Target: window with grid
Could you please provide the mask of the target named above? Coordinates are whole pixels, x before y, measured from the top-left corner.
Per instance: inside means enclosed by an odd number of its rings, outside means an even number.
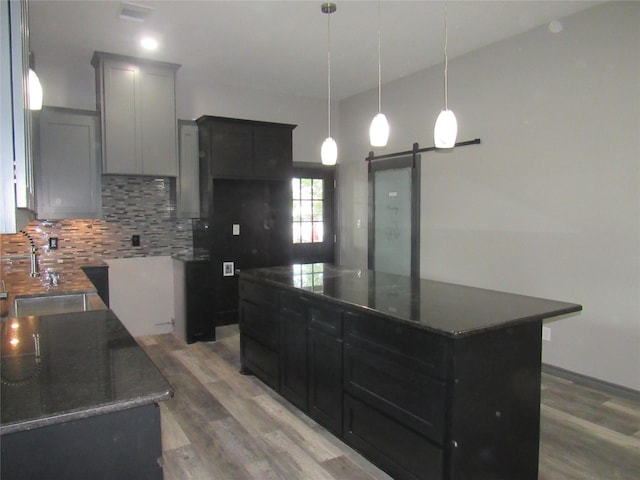
[[[292,178],[293,244],[309,243],[322,243],[324,240],[324,180],[315,178]]]

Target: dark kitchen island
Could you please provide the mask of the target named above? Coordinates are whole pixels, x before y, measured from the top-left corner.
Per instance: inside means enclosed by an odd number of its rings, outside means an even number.
[[[540,418],[541,332],[543,319],[580,311],[581,305],[447,283],[369,271],[342,268],[322,263],[241,271],[240,276],[240,322],[242,371],[256,376],[397,479],[474,479],[535,480],[538,476],[538,461]]]
[[[7,480],[45,478],[50,479],[162,479],[163,475],[159,461],[162,455],[159,402],[171,398],[173,392],[170,385],[112,311],[102,305],[102,309],[53,315],[6,317],[2,320],[2,368],[0,441],[1,449],[1,478]]]

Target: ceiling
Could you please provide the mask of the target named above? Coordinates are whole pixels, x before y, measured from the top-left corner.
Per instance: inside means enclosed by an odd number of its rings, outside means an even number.
[[[153,7],[153,11],[145,22],[119,19],[120,1],[73,0],[30,0],[31,48],[35,55],[37,68],[38,58],[64,58],[65,64],[84,61],[88,65],[95,50],[150,58],[182,64],[182,70],[223,84],[309,97],[327,98],[327,16],[321,12],[321,1],[246,1],[134,0],[130,3]],[[476,1],[448,1],[449,33],[449,59],[603,2],[589,1]],[[443,61],[444,29],[444,1],[400,1],[384,0],[380,5],[382,83],[419,71]],[[337,0],[337,12],[330,16],[332,97],[340,99],[377,87],[377,1]],[[137,43],[142,34],[154,34],[161,45],[154,53],[143,52]]]

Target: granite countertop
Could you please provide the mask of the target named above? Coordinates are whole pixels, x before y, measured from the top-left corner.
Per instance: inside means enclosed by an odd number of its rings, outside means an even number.
[[[1,415],[0,434],[6,434],[123,410],[168,399],[174,395],[171,386],[112,311],[105,309],[76,313],[10,318],[1,323]]]
[[[455,284],[371,271],[338,267],[328,264],[307,264],[289,266],[244,270],[239,274],[241,278],[253,279],[322,298],[331,303],[354,306],[374,311],[383,316],[452,337],[470,335],[526,321],[536,321],[582,310],[582,305]]]
[[[210,259],[208,255],[193,255],[177,254],[172,256],[173,259],[187,263],[188,262],[206,262],[210,261]]]

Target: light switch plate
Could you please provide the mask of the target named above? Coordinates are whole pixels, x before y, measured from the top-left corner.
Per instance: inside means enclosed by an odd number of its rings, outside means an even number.
[[[238,224],[233,224],[232,229],[232,234],[235,236],[239,236],[240,234],[240,225]]]
[[[234,276],[234,262],[223,262],[223,276]]]

